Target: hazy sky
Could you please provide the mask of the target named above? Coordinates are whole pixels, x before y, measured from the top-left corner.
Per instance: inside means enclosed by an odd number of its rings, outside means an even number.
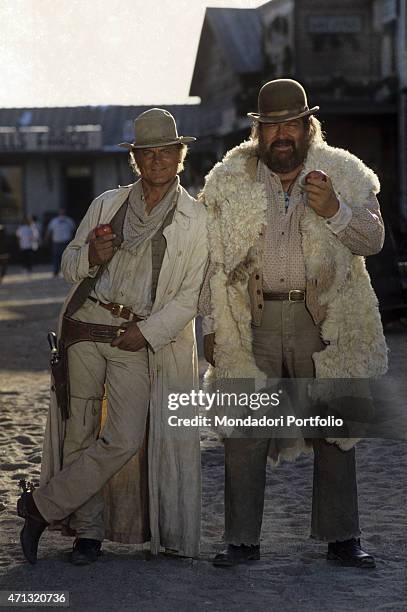
[[[197,101],[188,97],[194,63],[206,6],[245,8],[252,8],[265,4],[265,0],[17,0],[0,0],[0,21],[1,25],[0,46],[0,107],[67,106],[77,105],[182,103]]]

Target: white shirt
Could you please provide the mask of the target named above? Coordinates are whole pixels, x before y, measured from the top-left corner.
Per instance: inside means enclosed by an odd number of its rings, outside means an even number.
[[[74,221],[70,218],[66,216],[61,216],[59,215],[50,221],[48,225],[48,231],[52,236],[52,241],[57,243],[61,242],[62,243],[69,242],[71,239],[75,230],[75,225]]]
[[[141,243],[134,252],[124,249],[122,245],[109,262],[97,282],[91,295],[100,301],[106,303],[112,302],[122,304],[127,307],[140,317],[145,318],[151,313],[152,305],[151,293],[152,281],[152,243],[151,238]],[[130,225],[126,223],[131,203],[145,214],[145,204],[142,193],[141,180],[133,186],[130,196],[130,202],[123,228],[123,240],[132,239],[132,230]],[[178,180],[161,200],[159,206],[164,206],[174,201],[174,193],[178,186]],[[96,274],[97,267],[90,270],[90,275]]]
[[[31,227],[28,225],[21,225],[17,230],[16,234],[19,241],[19,246],[21,250],[27,250],[32,249],[34,236]]]

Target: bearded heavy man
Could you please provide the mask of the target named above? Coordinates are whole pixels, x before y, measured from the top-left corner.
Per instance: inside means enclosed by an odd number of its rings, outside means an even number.
[[[104,538],[127,543],[150,541],[153,554],[165,547],[185,556],[195,556],[199,551],[200,515],[200,455],[198,430],[192,430],[181,440],[168,434],[165,406],[166,396],[172,390],[190,391],[197,383],[196,345],[193,323],[207,257],[204,207],[196,202],[179,183],[178,172],[182,169],[188,143],[196,138],[178,136],[174,117],[164,109],[149,109],[135,120],[135,142],[122,144],[130,150],[130,161],[142,178],[133,184],[106,192],[93,201],[63,256],[62,267],[65,278],[76,285],[63,306],[59,344],[67,353],[69,377],[68,418],[62,418],[53,390],[45,438],[40,488],[23,493],[18,503],[18,513],[26,519],[21,535],[22,551],[31,563],[36,563],[39,538],[48,524],[55,526],[62,521],[76,537],[71,561],[81,566],[96,560]],[[107,397],[107,419],[101,431],[101,409],[105,389]]]
[[[231,150],[207,177],[203,197],[208,209],[209,248],[211,260],[200,299],[200,310],[204,316],[205,354],[219,378],[280,377],[305,378],[367,378],[383,374],[387,367],[387,352],[377,303],[363,259],[380,251],[384,241],[384,229],[376,195],[379,190],[379,181],[373,172],[350,152],[328,146],[323,138],[320,123],[314,116],[319,107],[309,108],[304,88],[294,80],[278,79],[264,85],[259,94],[258,113],[248,113],[254,122],[250,140]],[[361,549],[356,484],[354,438],[335,438],[304,440],[226,438],[225,443],[225,538],[227,549],[215,557],[214,565],[229,566],[260,558],[259,543],[263,509],[267,458],[292,457],[312,444],[314,455],[314,480],[311,536],[328,543],[328,559],[347,565],[374,567],[374,558]],[[307,174],[315,169],[323,170],[326,180],[314,175],[303,184]]]

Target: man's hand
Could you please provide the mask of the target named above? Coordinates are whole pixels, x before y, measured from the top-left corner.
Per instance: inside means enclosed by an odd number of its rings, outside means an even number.
[[[136,322],[130,322],[121,325],[121,329],[122,328],[127,330],[118,337],[112,341],[111,346],[115,346],[122,350],[133,351],[137,351],[147,346],[147,342],[140,330]]]
[[[110,261],[116,251],[116,247],[114,247],[113,242],[116,234],[109,234],[97,237],[95,235],[95,230],[92,230],[89,236],[89,253],[88,257],[89,261],[89,266],[92,267],[98,265],[104,264]]]
[[[309,178],[303,188],[307,195],[307,203],[320,217],[329,218],[335,215],[339,208],[339,202],[335,194],[330,178],[328,176],[326,181],[319,179]]]
[[[214,357],[215,339],[215,333],[211,333],[204,336],[203,340],[204,344],[204,354],[205,358],[211,365],[215,367]]]

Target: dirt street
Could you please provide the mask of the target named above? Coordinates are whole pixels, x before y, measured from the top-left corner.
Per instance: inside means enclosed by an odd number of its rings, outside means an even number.
[[[294,462],[268,468],[268,483],[262,535],[262,559],[258,562],[229,570],[215,569],[210,562],[211,556],[220,549],[223,525],[223,449],[213,434],[202,432],[203,499],[202,554],[199,560],[169,558],[163,555],[153,559],[131,547],[105,542],[103,556],[96,564],[82,568],[72,566],[67,558],[73,542],[55,533],[46,533],[41,541],[38,564],[34,567],[25,562],[20,551],[19,532],[23,523],[15,514],[18,480],[23,477],[39,478],[42,439],[49,395],[47,331],[55,328],[56,317],[68,287],[64,280],[52,278],[49,270],[41,269],[28,278],[12,268],[0,287],[0,590],[69,591],[71,610],[215,611],[248,610],[349,612],[354,611],[401,611],[407,609],[407,445],[406,441],[366,440],[360,443],[357,451],[360,516],[365,547],[377,557],[377,569],[367,571],[332,566],[325,561],[325,545],[309,539],[312,480],[312,456],[302,456]],[[397,326],[386,335],[391,351],[391,373],[404,377],[407,370],[407,330]]]

